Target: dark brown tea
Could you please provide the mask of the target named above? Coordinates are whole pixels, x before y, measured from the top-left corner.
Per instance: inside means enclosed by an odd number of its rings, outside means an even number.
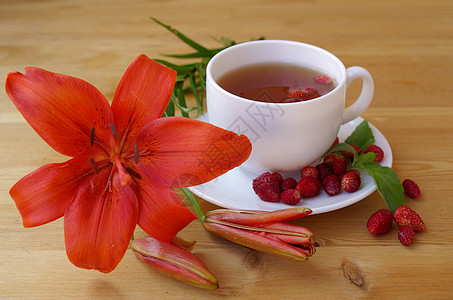
[[[244,98],[264,102],[286,103],[293,102],[298,102],[316,98],[329,92],[335,88],[336,82],[328,76],[316,70],[296,65],[281,63],[268,63],[264,64],[255,64],[236,69],[222,76],[217,82],[222,88],[231,93]]]

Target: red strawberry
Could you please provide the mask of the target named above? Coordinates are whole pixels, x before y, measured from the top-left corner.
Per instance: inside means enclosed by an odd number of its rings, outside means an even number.
[[[280,186],[277,177],[268,172],[262,174],[253,180],[252,185],[255,192],[261,200],[269,202],[279,202],[280,198]]]
[[[323,186],[325,191],[329,196],[333,196],[338,194],[341,190],[341,186],[337,176],[335,174],[331,174],[325,178],[324,179],[322,183]]]
[[[361,180],[360,176],[357,175],[357,171],[353,170],[346,172],[341,178],[341,186],[346,192],[350,193],[354,192],[358,190],[361,184]]]
[[[301,172],[301,177],[314,177],[319,179],[319,173],[316,167],[310,166],[306,166],[308,167],[304,167]]]
[[[341,155],[339,155],[335,153],[329,153],[331,154],[327,154],[323,159],[323,162],[326,163],[328,163],[332,165],[333,161],[339,157]]]
[[[297,189],[288,189],[281,194],[281,199],[283,203],[290,205],[294,205],[300,202],[302,196],[299,190]]]
[[[280,173],[276,172],[273,172],[271,175],[276,179],[279,184],[281,184],[283,181],[283,177]]]
[[[306,87],[305,89],[299,89],[291,91],[288,95],[288,98],[295,98],[304,100],[308,100],[316,98],[320,96],[319,92],[315,89],[310,87]]]
[[[321,84],[325,85],[330,84],[332,83],[332,79],[330,77],[322,75],[318,76],[317,76],[313,79],[317,84]]]
[[[416,198],[420,197],[421,193],[419,188],[417,184],[413,181],[409,179],[405,179],[402,183],[403,189],[404,187],[404,192],[410,197],[415,199]]]
[[[378,146],[373,144],[369,146],[365,149],[364,154],[371,152],[374,152],[375,154],[375,162],[379,162],[382,161],[383,157],[384,157],[384,153],[382,149]]]
[[[309,95],[307,91],[302,89],[292,90],[288,95],[288,98],[294,98],[298,99],[307,100],[309,99]]]
[[[340,183],[343,177],[346,173],[351,172],[355,174],[359,177],[361,176],[359,171],[355,169],[351,169],[349,170],[343,174],[339,176]]]
[[[413,240],[415,235],[414,230],[409,226],[402,225],[404,226],[400,226],[398,232],[398,237],[399,241],[404,245],[407,246],[412,243]]]
[[[330,153],[323,158],[323,162],[325,163],[329,163],[332,167],[334,171],[334,173],[338,176],[346,172],[347,168],[347,160],[345,157],[335,153]]]
[[[420,216],[413,210],[407,206],[405,205],[400,205],[396,210],[393,215],[393,217],[396,223],[400,226],[402,226],[406,225],[411,227],[414,231],[419,232],[423,231],[427,228]]]
[[[328,176],[334,174],[334,171],[331,165],[327,163],[321,163],[317,165],[316,168],[318,170],[319,174],[319,178],[321,181]]]
[[[319,92],[315,89],[310,87],[308,87],[304,89],[308,94],[308,99],[312,99],[316,98],[320,96]]]
[[[320,180],[314,177],[309,176],[307,177],[303,177],[297,184],[296,189],[298,189],[303,197],[311,197],[315,196],[320,192],[321,188],[321,184]]]
[[[393,215],[391,211],[387,209],[381,209],[371,215],[367,222],[367,228],[369,232],[375,235],[380,235],[389,232],[392,227],[393,221]]]
[[[296,187],[297,183],[297,182],[294,178],[290,177],[286,178],[285,178],[280,185],[280,189],[282,193],[283,192],[289,189],[294,189]]]

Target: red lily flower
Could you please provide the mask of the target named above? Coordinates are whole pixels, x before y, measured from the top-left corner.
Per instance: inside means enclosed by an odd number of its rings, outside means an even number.
[[[27,121],[42,138],[55,150],[72,158],[65,162],[44,165],[21,179],[11,188],[10,193],[22,217],[24,227],[39,226],[64,216],[64,223],[66,250],[69,260],[78,267],[106,272],[112,271],[121,260],[125,253],[137,224],[149,235],[163,242],[170,242],[180,230],[197,217],[184,206],[172,187],[186,187],[207,182],[245,161],[251,150],[251,144],[247,138],[196,120],[179,117],[160,118],[166,109],[175,83],[176,72],[141,54],[128,68],[119,84],[111,105],[95,87],[80,79],[35,68],[26,68],[24,75],[18,72],[9,73],[6,82],[6,92]],[[220,159],[213,159],[212,148],[222,155]]]

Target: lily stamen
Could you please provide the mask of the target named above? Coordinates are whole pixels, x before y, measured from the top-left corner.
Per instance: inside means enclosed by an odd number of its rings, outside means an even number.
[[[98,174],[98,170],[95,162],[93,158],[91,156],[89,159],[89,163],[92,169],[95,174]]]
[[[100,141],[96,138],[95,131],[95,127],[92,127],[90,131],[90,144],[91,148],[95,143],[105,152],[105,154],[109,155],[109,152]]]
[[[93,146],[95,138],[95,129],[94,126],[91,130],[90,135],[90,146]]]
[[[135,164],[138,164],[139,160],[139,151],[138,146],[139,145],[135,144],[134,149],[134,160]]]
[[[116,139],[119,139],[119,136],[116,128],[114,124],[110,124],[109,126],[113,134]]]
[[[125,168],[128,173],[134,177],[140,180],[142,179],[141,175],[135,171],[131,168],[129,167],[127,167]]]

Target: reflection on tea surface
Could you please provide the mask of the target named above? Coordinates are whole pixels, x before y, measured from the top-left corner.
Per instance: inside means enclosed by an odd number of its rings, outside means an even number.
[[[313,69],[308,68],[291,64],[279,63],[267,63],[265,64],[254,64],[236,69],[222,76],[217,82],[222,88],[231,93],[244,98],[264,102],[274,102],[279,103],[298,102],[313,99],[329,92],[335,88],[336,82],[325,74]]]

